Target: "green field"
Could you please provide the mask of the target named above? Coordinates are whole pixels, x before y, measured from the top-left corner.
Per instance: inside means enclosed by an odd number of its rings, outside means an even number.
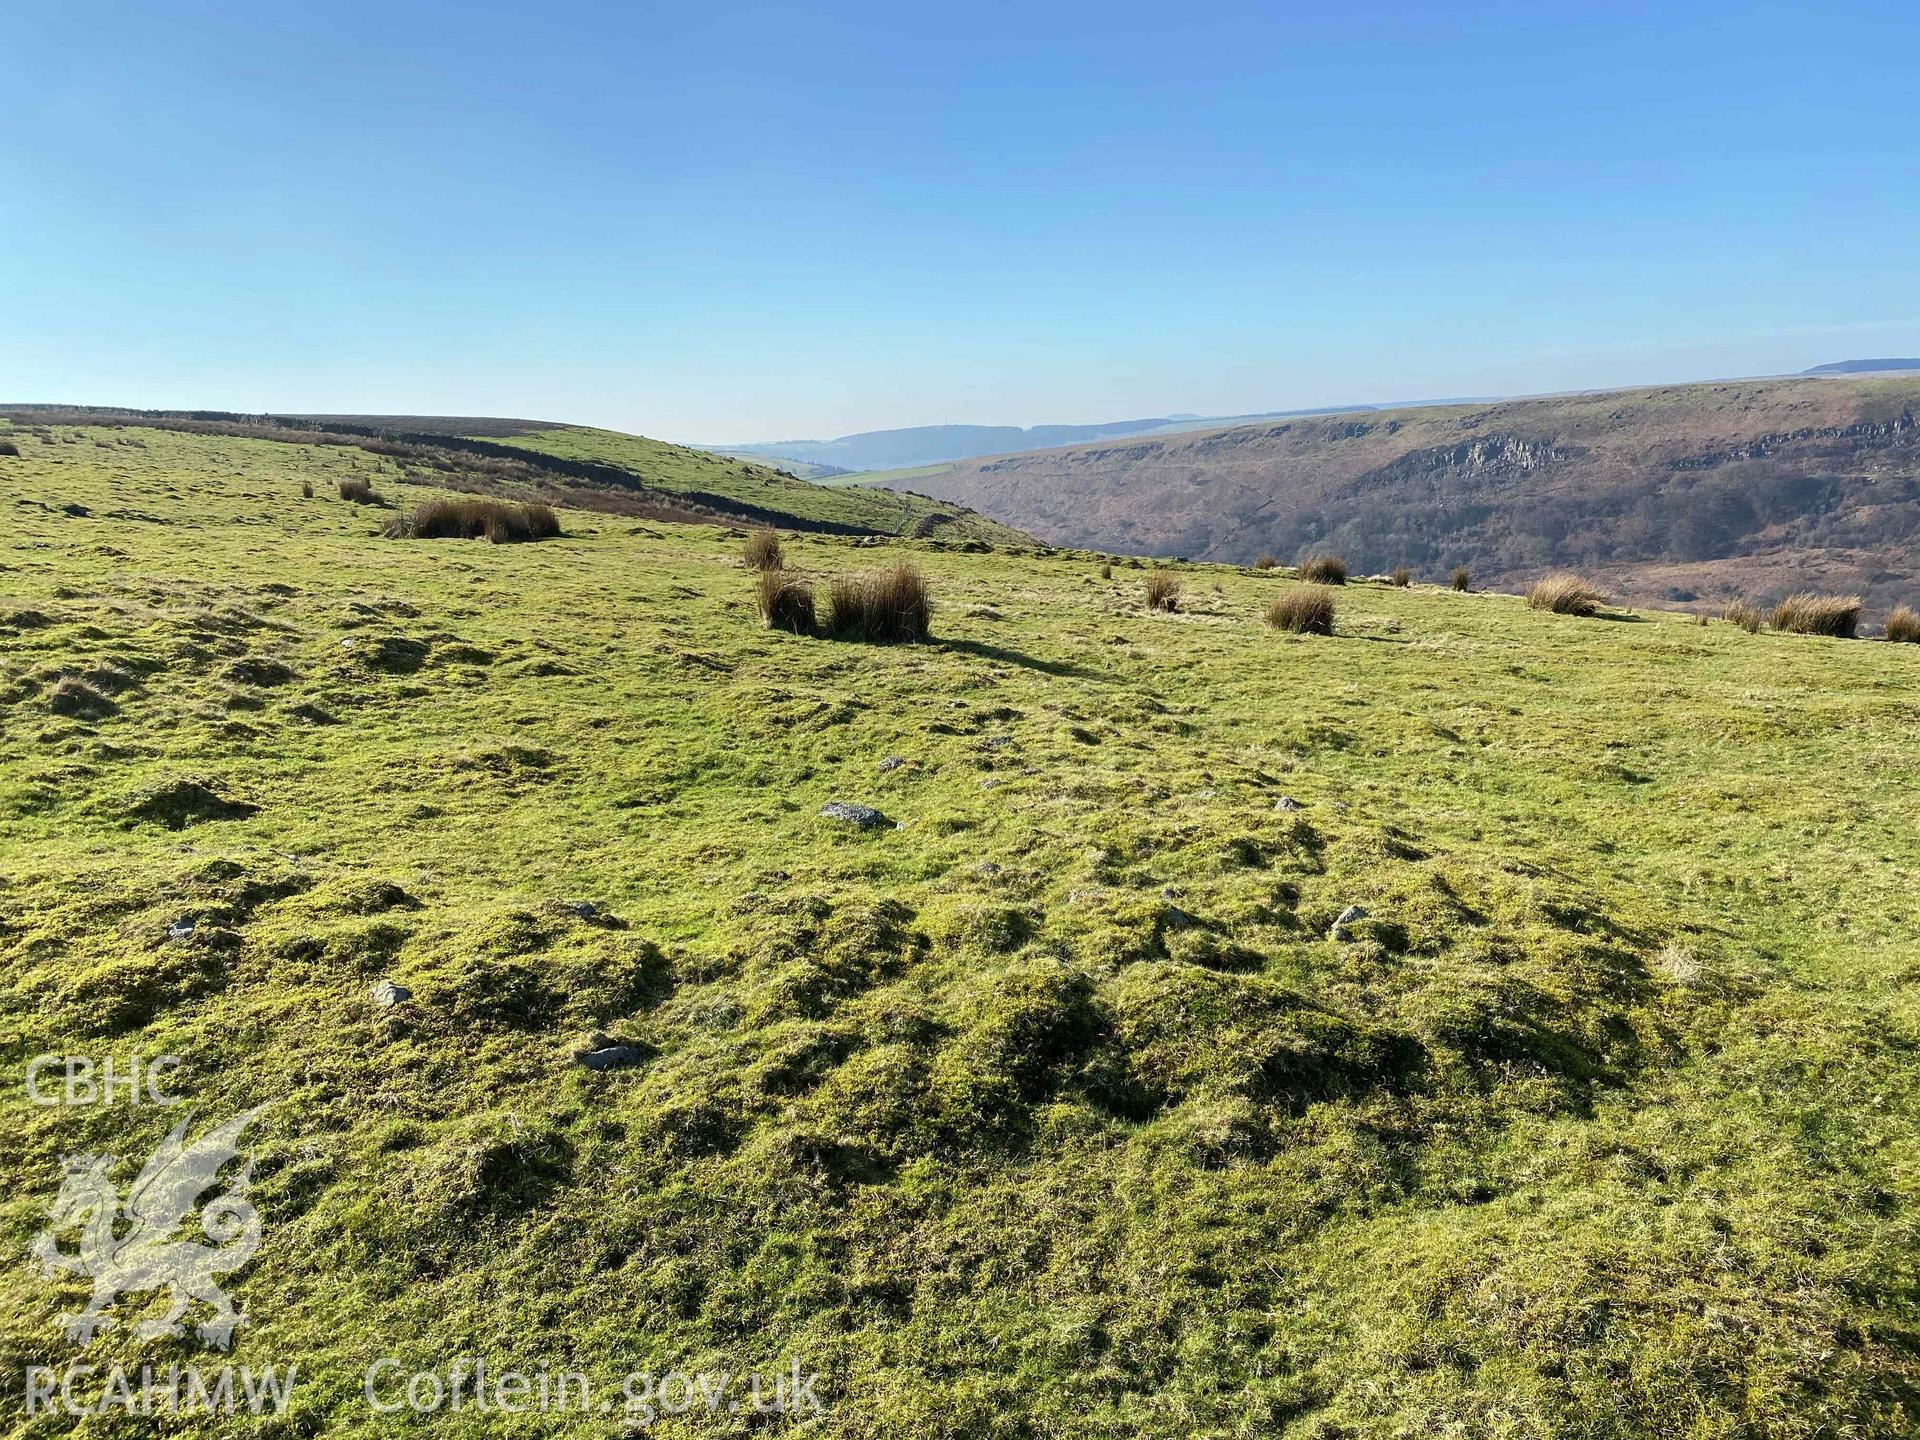
[[[897,484],[911,490],[914,481],[928,479],[954,471],[960,462],[941,462],[928,465],[894,470],[862,472],[821,478],[816,483],[833,487],[889,486]]]
[[[1920,1037],[1919,647],[1758,634],[1649,611],[1588,620],[1534,613],[1512,597],[1346,585],[1333,637],[1283,637],[1260,620],[1283,575],[1184,565],[1178,613],[1146,613],[1142,569],[1082,555],[789,536],[788,563],[818,579],[909,558],[932,583],[934,643],[883,649],[770,632],[757,625],[738,532],[563,510],[564,538],[519,546],[381,539],[386,514],[336,499],[340,478],[368,478],[398,507],[430,494],[367,452],[163,431],[53,428],[0,461],[0,1013],[17,1074],[35,1054],[182,1058],[168,1084],[210,1121],[270,1104],[249,1136],[261,1248],[227,1283],[245,1313],[231,1363],[300,1367],[295,1401],[261,1435],[398,1434],[361,1394],[377,1357],[424,1370],[480,1354],[497,1370],[817,1372],[822,1414],[780,1426],[729,1412],[663,1416],[646,1434],[892,1436],[1843,1440],[1912,1434],[1920,1397]],[[27,1262],[71,1154],[113,1155],[122,1191],[180,1116],[168,1107],[32,1105],[15,1082],[1,1093],[0,1375],[9,1434],[255,1434],[242,1419],[24,1416],[18,1377],[30,1366],[211,1364],[197,1340],[136,1337],[158,1300],[130,1293],[86,1351],[60,1333],[88,1286]],[[446,1436],[622,1434],[621,1414],[522,1417],[470,1409],[432,1422]],[[568,430],[524,439],[652,464],[623,438]],[[864,831],[820,815],[834,800],[874,805],[892,822]],[[635,1063],[596,1073],[574,1057],[616,1042]]]

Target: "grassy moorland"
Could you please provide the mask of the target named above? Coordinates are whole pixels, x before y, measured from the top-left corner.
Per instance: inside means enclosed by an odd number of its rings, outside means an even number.
[[[1025,539],[1011,528],[951,505],[893,491],[835,488],[794,477],[765,463],[740,459],[629,434],[586,427],[551,427],[512,436],[488,436],[500,443],[562,458],[613,464],[644,478],[649,485],[666,492],[715,495],[795,517],[861,527],[877,533],[906,536],[937,532],[944,539],[983,538],[1003,544]]]
[[[1176,609],[1148,613],[1144,570],[1089,556],[786,536],[787,565],[819,578],[911,558],[933,587],[932,643],[870,647],[762,629],[738,532],[561,510],[562,537],[527,544],[381,539],[384,515],[337,498],[339,480],[365,479],[398,507],[432,496],[368,453],[197,435],[55,428],[0,466],[0,1015],[10,1054],[180,1055],[170,1086],[214,1118],[270,1103],[252,1138],[263,1245],[230,1286],[247,1314],[232,1359],[301,1367],[295,1402],[266,1435],[389,1435],[360,1392],[376,1356],[433,1369],[462,1354],[613,1378],[632,1370],[818,1370],[825,1413],[793,1429],[830,1436],[1863,1437],[1911,1434],[1920,1383],[1920,1021],[1918,647],[1763,633],[1654,613],[1558,616],[1506,596],[1345,584],[1331,635],[1285,634],[1262,620],[1289,575],[1179,566]],[[164,1108],[31,1106],[14,1083],[0,1092],[1,1365],[13,1434],[128,1434],[126,1424],[20,1415],[16,1375],[76,1357],[55,1323],[87,1294],[24,1263],[71,1152],[116,1154],[122,1188],[178,1117]],[[454,1436],[610,1433],[606,1415],[521,1419],[468,1409],[431,1427]],[[201,1362],[192,1339],[139,1341],[125,1322],[83,1354],[97,1365]],[[696,1410],[648,1433],[746,1436],[764,1423]],[[141,1433],[248,1433],[241,1421],[160,1417]],[[821,816],[837,800],[884,812],[872,829]],[[595,1072],[574,1057],[616,1042],[631,1063]]]

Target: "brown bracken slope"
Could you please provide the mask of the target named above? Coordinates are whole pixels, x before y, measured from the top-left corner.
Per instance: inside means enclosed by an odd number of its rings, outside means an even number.
[[[1625,598],[1707,606],[1739,595],[1765,599],[1800,587],[1860,591],[1875,608],[1920,596],[1920,378],[1740,381],[1317,417],[1202,433],[1119,441],[963,462],[944,473],[912,476],[914,489],[967,505],[1054,542],[1107,550],[1246,562],[1268,552],[1289,563],[1316,551],[1336,551],[1360,572],[1406,564],[1428,579],[1464,564],[1488,587],[1517,588],[1548,568],[1581,568]]]

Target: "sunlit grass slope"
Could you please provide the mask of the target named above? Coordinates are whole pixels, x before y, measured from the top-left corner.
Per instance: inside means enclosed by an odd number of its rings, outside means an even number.
[[[982,538],[1007,544],[1023,539],[1018,532],[960,507],[895,492],[845,489],[797,479],[770,466],[618,432],[584,427],[542,429],[518,436],[490,438],[497,442],[563,458],[615,464],[644,478],[649,485],[672,492],[713,495],[806,519],[853,525],[892,535],[937,534],[944,539]]]
[[[932,584],[933,643],[876,648],[761,629],[738,533],[561,511],[564,537],[521,545],[380,539],[383,516],[337,499],[339,478],[364,478],[400,506],[424,496],[367,453],[182,434],[55,430],[0,464],[0,1014],[14,1061],[42,1052],[183,1057],[172,1085],[213,1118],[269,1102],[253,1148],[263,1246],[230,1286],[246,1313],[233,1362],[300,1365],[298,1395],[269,1435],[395,1434],[360,1395],[372,1360],[625,1371],[818,1369],[825,1436],[1856,1437],[1911,1434],[1916,1365],[1920,651],[1638,616],[1584,619],[1527,610],[1518,598],[1339,586],[1334,635],[1284,635],[1261,619],[1285,574],[1181,566],[1178,609],[1148,614],[1141,569],[1074,556],[786,537],[787,564],[818,580],[906,557]],[[0,1088],[1,1372],[77,1358],[55,1323],[87,1297],[81,1278],[42,1279],[25,1259],[71,1152],[119,1155],[122,1187],[178,1117],[171,1109],[39,1108]],[[469,1409],[430,1427],[451,1436],[619,1433],[604,1415],[523,1420]],[[90,1364],[209,1363],[192,1339],[139,1341],[125,1324],[84,1352]],[[102,1422],[23,1418],[9,1377],[7,1425],[24,1436],[125,1433]],[[745,1415],[663,1418],[666,1435],[763,1434]],[[239,1422],[178,1417],[146,1433],[245,1433]],[[625,1043],[634,1064],[592,1072],[575,1053]],[[870,829],[820,815],[835,800],[880,810]]]

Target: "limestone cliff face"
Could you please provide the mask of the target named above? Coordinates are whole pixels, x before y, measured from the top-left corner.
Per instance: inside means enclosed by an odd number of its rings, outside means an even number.
[[[1338,550],[1357,570],[1381,571],[1403,563],[1431,575],[1464,563],[1489,583],[1517,586],[1551,566],[1599,571],[1623,594],[1648,600],[1711,601],[1753,591],[1840,584],[1889,603],[1920,597],[1920,377],[1739,382],[1292,420],[1193,435],[1133,439],[970,462],[912,484],[1052,540],[1090,548],[1247,562],[1266,552],[1290,561],[1316,549]]]

